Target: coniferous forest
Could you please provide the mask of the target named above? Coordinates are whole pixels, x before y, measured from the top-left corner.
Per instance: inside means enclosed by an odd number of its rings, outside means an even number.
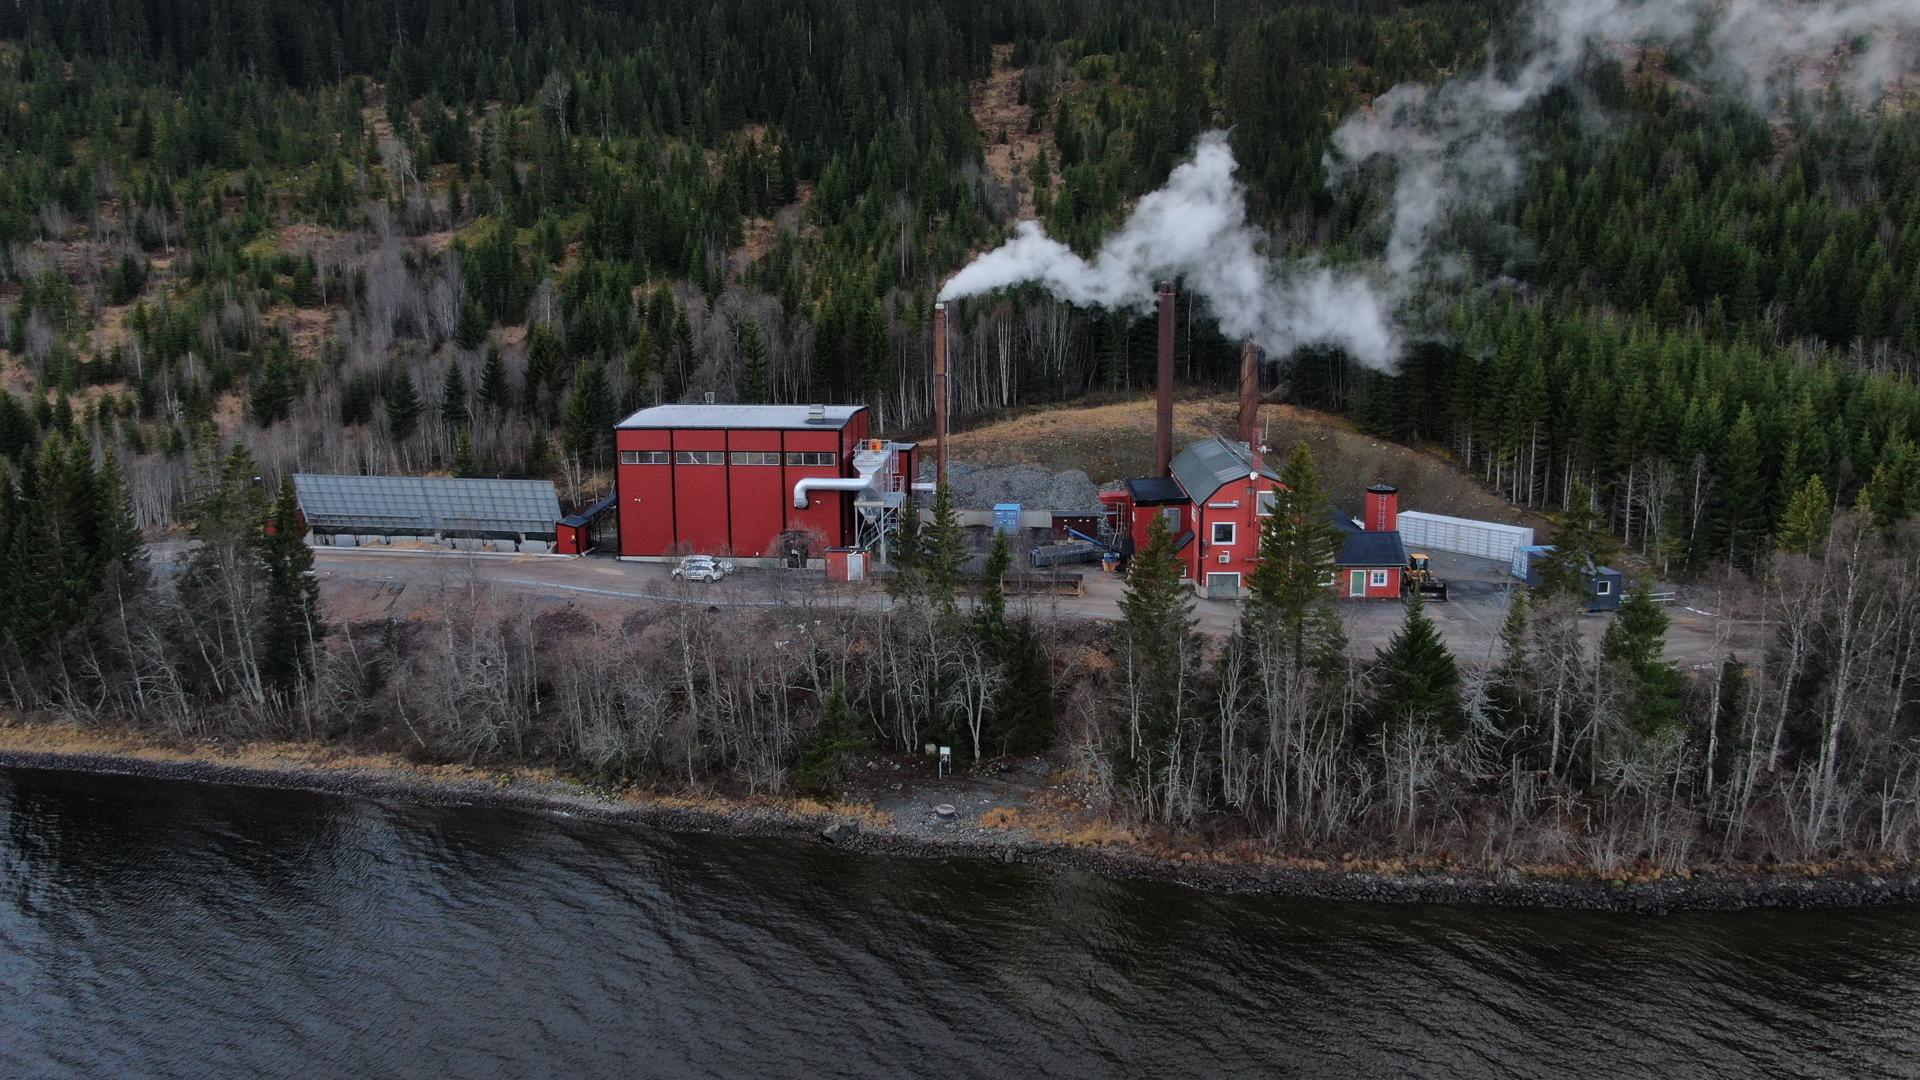
[[[1213,129],[1228,129],[1252,216],[1278,249],[1351,265],[1380,257],[1386,183],[1329,183],[1326,159],[1336,125],[1393,86],[1471,69],[1503,40],[1512,6],[1477,0],[1242,3],[1190,0],[797,0],[16,0],[0,9],[0,372],[0,700],[99,715],[124,709],[192,737],[218,701],[252,733],[365,736],[404,694],[396,635],[330,649],[285,479],[295,470],[552,477],[576,500],[607,487],[611,426],[626,410],[666,401],[865,402],[885,432],[923,433],[931,415],[930,310],[942,281],[1028,216],[1085,255]],[[1515,195],[1448,224],[1443,243],[1459,267],[1408,302],[1411,346],[1392,372],[1319,347],[1280,360],[1288,400],[1345,416],[1370,433],[1439,451],[1513,503],[1561,516],[1577,551],[1629,551],[1667,577],[1750,575],[1781,635],[1766,654],[1686,677],[1659,658],[1665,616],[1639,599],[1586,655],[1566,604],[1514,608],[1494,671],[1458,671],[1419,608],[1364,678],[1347,671],[1336,622],[1287,582],[1273,582],[1217,657],[1192,634],[1177,586],[1141,575],[1098,679],[1081,669],[1057,696],[1095,771],[1140,818],[1183,826],[1223,809],[1306,843],[1335,845],[1362,823],[1416,851],[1463,844],[1607,866],[1644,857],[1906,851],[1920,834],[1913,735],[1920,620],[1887,582],[1919,581],[1911,519],[1920,509],[1920,113],[1911,94],[1871,104],[1810,79],[1769,107],[1699,92],[1684,55],[1607,51],[1521,117],[1531,139]],[[910,750],[933,728],[983,756],[1044,746],[1053,716],[1018,715],[1006,686],[1049,687],[1086,642],[988,610],[949,657],[783,657],[775,684],[812,687],[800,724],[743,644],[724,692],[581,657],[536,664],[525,625],[453,618],[415,739],[444,757],[545,756],[605,775],[745,775],[753,786],[826,785],[853,726]],[[955,305],[955,415],[1149,389],[1152,320],[1068,305],[1025,287]],[[1189,386],[1226,388],[1240,362],[1196,295],[1182,292],[1178,364]],[[198,540],[159,603],[140,538],[169,528]],[[1511,841],[1551,808],[1617,848]],[[905,603],[933,643],[952,610],[949,560],[931,558],[934,601]],[[1301,525],[1272,542],[1315,570],[1325,541]],[[719,628],[684,614],[674,647],[718,649]],[[564,697],[573,727],[540,730],[524,702]],[[1433,805],[1480,797],[1501,828]],[[1127,703],[1126,739],[1104,720],[1103,694]],[[1056,662],[1031,670],[1039,634]]]

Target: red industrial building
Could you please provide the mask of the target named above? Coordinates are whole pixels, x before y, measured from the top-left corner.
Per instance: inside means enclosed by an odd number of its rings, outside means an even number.
[[[1102,500],[1115,525],[1123,554],[1131,555],[1144,546],[1154,517],[1165,515],[1188,578],[1210,598],[1240,598],[1257,560],[1260,534],[1277,493],[1285,488],[1246,443],[1215,437],[1190,445],[1170,462],[1170,476],[1129,480],[1122,491],[1103,493]],[[1407,557],[1397,529],[1397,488],[1378,483],[1367,490],[1364,516],[1360,523],[1336,512],[1331,516],[1343,533],[1335,578],[1328,583],[1344,598],[1399,598]]]
[[[780,535],[803,530],[818,537],[818,547],[852,547],[862,536],[858,518],[863,509],[870,521],[889,508],[897,511],[916,463],[914,445],[871,439],[869,410],[863,405],[664,405],[637,411],[616,427],[619,552],[622,557],[658,557],[690,552],[755,557],[784,555],[772,545]]]

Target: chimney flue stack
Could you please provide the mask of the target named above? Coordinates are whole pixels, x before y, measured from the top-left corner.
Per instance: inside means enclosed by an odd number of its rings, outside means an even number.
[[[1160,282],[1158,296],[1158,340],[1156,421],[1155,440],[1157,476],[1170,476],[1173,453],[1174,313],[1175,285],[1171,279]]]
[[[1241,348],[1241,370],[1238,418],[1238,438],[1252,450],[1257,452],[1257,417],[1259,405],[1259,371],[1260,349],[1251,341],[1245,341]]]
[[[936,481],[943,487],[947,481],[948,447],[948,387],[947,383],[948,315],[946,302],[935,303],[933,323],[934,345],[934,373],[936,460]]]

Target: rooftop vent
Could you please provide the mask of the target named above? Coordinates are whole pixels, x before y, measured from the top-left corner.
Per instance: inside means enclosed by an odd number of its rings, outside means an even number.
[[[812,424],[823,425],[827,423],[826,409],[825,405],[816,403],[809,406],[808,423]]]
[[[704,393],[704,403],[707,405],[713,405],[715,402],[715,392],[709,391]]]

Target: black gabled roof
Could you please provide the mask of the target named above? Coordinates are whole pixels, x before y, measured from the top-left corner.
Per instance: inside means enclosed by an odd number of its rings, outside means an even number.
[[[1344,539],[1336,560],[1337,565],[1344,567],[1406,567],[1407,557],[1403,543],[1398,532],[1365,531],[1345,515],[1333,510],[1331,518],[1344,534]]]
[[[1178,482],[1170,477],[1131,479],[1124,482],[1134,504],[1138,506],[1183,505],[1192,501]]]

